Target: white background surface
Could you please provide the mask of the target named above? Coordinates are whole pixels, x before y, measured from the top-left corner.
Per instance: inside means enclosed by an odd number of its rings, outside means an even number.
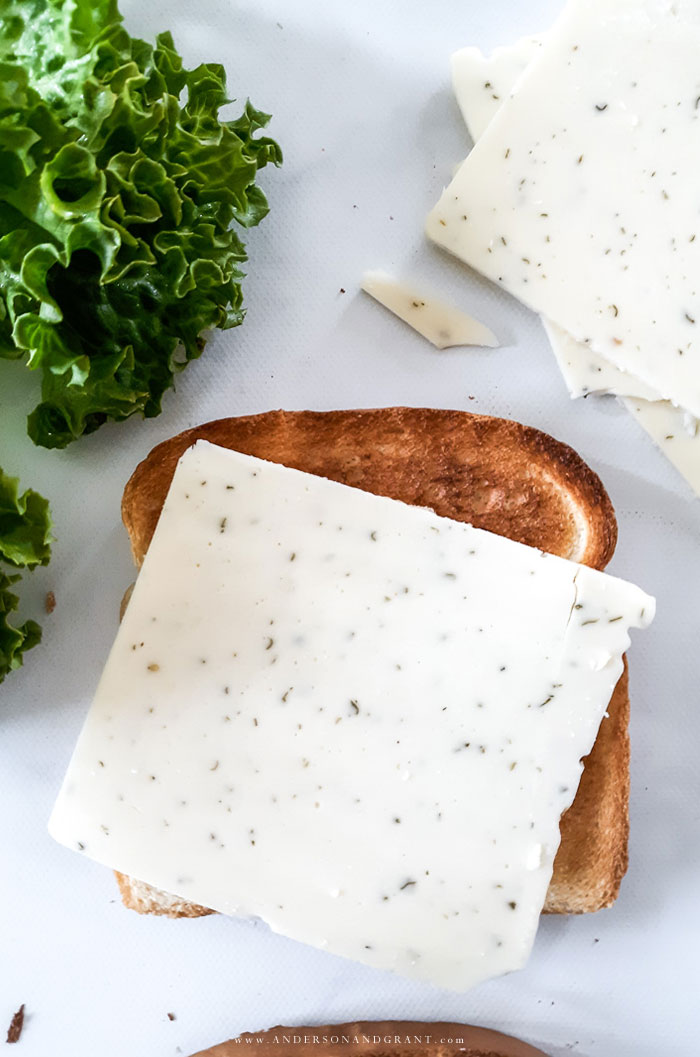
[[[37,381],[20,365],[0,362],[0,463],[52,499],[57,539],[51,567],[35,574],[25,597],[39,606],[47,589],[56,591],[57,609],[44,619],[45,641],[0,689],[0,1033],[22,1001],[28,1016],[16,1057],[172,1057],[272,1023],[311,1024],[358,1018],[452,1019],[480,1023],[520,1035],[556,1057],[685,1057],[697,1053],[697,949],[700,942],[700,795],[698,687],[700,503],[628,415],[611,400],[569,401],[537,318],[423,241],[423,217],[469,145],[448,83],[448,55],[472,42],[488,49],[549,25],[559,9],[555,0],[405,2],[298,0],[192,0],[188,3],[123,1],[128,27],[143,36],[170,27],[188,64],[219,59],[228,68],[230,92],[274,113],[272,131],[286,151],[284,169],[262,173],[273,212],[250,236],[245,325],[213,339],[202,360],[187,369],[159,419],[106,427],[62,453],[34,449],[23,433],[23,418],[37,400]],[[214,917],[193,922],[140,917],[122,907],[110,872],[51,842],[45,823],[115,630],[119,598],[134,574],[118,510],[122,488],[136,462],[158,441],[188,426],[219,416],[278,408],[327,408],[402,404],[454,407],[520,419],[570,443],[600,473],[617,510],[621,535],[611,571],[636,581],[659,599],[653,628],[635,638],[631,656],[633,765],[631,866],[616,907],[589,917],[544,919],[531,961],[523,971],[460,996],[375,972],[272,935],[261,925]],[[358,291],[359,276],[369,266],[425,281],[494,329],[504,348],[437,352]]]

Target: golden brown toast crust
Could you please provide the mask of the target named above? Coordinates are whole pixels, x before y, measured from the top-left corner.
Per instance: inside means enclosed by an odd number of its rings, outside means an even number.
[[[455,411],[403,408],[321,412],[274,412],[215,421],[184,432],[160,444],[139,464],[125,488],[121,510],[136,564],[140,567],[150,542],[179,457],[199,438],[408,503],[432,507],[438,514],[464,521],[602,570],[611,558],[618,531],[613,508],[600,480],[572,449],[538,430],[507,420]],[[582,913],[608,906],[615,900],[627,865],[629,763],[627,670],[615,691],[592,752],[587,759],[576,799],[562,820],[562,839],[545,905],[545,913]],[[123,902],[139,912],[191,917],[211,913],[118,874]]]
[[[603,569],[615,549],[617,528],[612,505],[598,477],[572,449],[541,432],[512,421],[458,411],[405,408],[385,408],[353,411],[309,412],[278,411],[211,422],[186,431],[158,445],[136,469],[125,489],[121,511],[137,565],[141,564],[156,525],[178,459],[191,444],[200,439],[416,505],[431,507],[437,513]],[[584,526],[587,537],[581,546],[577,522]]]
[[[175,918],[196,918],[213,914],[214,911],[164,892],[144,882],[140,881],[114,870],[122,900],[125,906],[140,913]]]
[[[574,802],[561,819],[561,844],[556,858],[544,908],[544,913],[583,913],[611,906],[615,900],[628,865],[630,769],[628,669],[626,659],[625,666],[608,708],[607,718],[603,719],[593,750],[584,761],[584,768]]]
[[[246,1033],[234,1039],[197,1053],[192,1057],[237,1057],[243,1051],[253,1057],[324,1057],[331,1053],[336,1057],[415,1057],[547,1057],[543,1052],[517,1039],[489,1029],[449,1022],[382,1021],[378,1022],[358,1022],[316,1027],[274,1027],[264,1032]],[[334,1040],[324,1046],[323,1037]]]

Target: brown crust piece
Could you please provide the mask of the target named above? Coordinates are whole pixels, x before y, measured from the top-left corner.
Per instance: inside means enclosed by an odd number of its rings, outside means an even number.
[[[178,459],[198,438],[416,505],[431,507],[435,512],[602,569],[615,551],[617,528],[612,505],[598,477],[572,449],[541,432],[512,421],[458,411],[405,408],[320,412],[272,412],[211,422],[181,433],[157,446],[137,468],[125,488],[121,510],[137,565],[142,561],[156,525]]]
[[[12,1018],[7,1034],[6,1041],[9,1044],[15,1043],[19,1041],[21,1036],[24,1024],[25,1007],[24,1002],[15,1013]]]
[[[316,1027],[276,1027],[264,1032],[242,1034],[238,1040],[231,1040],[197,1053],[192,1057],[237,1057],[243,1051],[253,1057],[325,1057],[332,1053],[334,1057],[547,1057],[542,1051],[510,1036],[488,1029],[448,1022],[381,1021],[377,1022],[358,1022]],[[323,1043],[323,1037],[339,1041]]]
[[[211,422],[182,433],[157,446],[138,466],[125,488],[121,511],[137,566],[141,564],[153,534],[178,459],[191,444],[200,439],[418,505],[600,569],[612,558],[618,532],[612,506],[600,480],[572,449],[541,432],[511,421],[459,411],[401,408],[373,410],[318,412],[273,412]],[[614,902],[627,865],[629,762],[627,675],[625,671],[615,691],[595,745],[587,760],[575,802],[562,820],[562,838],[545,906],[545,913],[583,913],[597,910]],[[123,903],[139,912],[192,917],[210,912],[119,874]]]
[[[213,911],[196,904],[190,903],[181,898],[162,891],[119,872],[114,871],[124,905],[140,913],[175,918],[194,918],[211,915]]]
[[[544,909],[545,913],[582,913],[611,906],[617,897],[628,863],[630,769],[628,669],[626,659],[624,670],[615,690],[592,751],[584,761],[584,769],[574,802],[561,819],[561,845],[557,855]]]

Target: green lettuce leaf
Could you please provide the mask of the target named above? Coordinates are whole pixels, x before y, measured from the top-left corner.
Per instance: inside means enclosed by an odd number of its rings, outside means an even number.
[[[28,432],[37,445],[60,448],[109,420],[123,420],[135,413],[156,416],[177,372],[203,352],[205,330],[238,326],[243,319],[241,284],[245,247],[236,230],[258,224],[268,211],[267,199],[255,182],[257,171],[268,163],[281,164],[280,147],[261,133],[270,119],[247,103],[239,119],[221,122],[218,110],[228,101],[224,68],[210,63],[185,71],[169,32],[158,35],[155,47],[129,36],[113,0],[0,0],[0,357],[22,359],[42,376],[42,401],[29,416]]]
[[[20,494],[18,479],[8,476],[0,468],[0,568],[0,683],[10,671],[22,666],[24,653],[35,646],[41,639],[41,627],[31,619],[19,625],[12,624],[8,618],[18,605],[18,597],[11,588],[22,578],[16,570],[21,568],[32,569],[40,565],[46,565],[50,559],[51,523],[47,501],[32,489]]]

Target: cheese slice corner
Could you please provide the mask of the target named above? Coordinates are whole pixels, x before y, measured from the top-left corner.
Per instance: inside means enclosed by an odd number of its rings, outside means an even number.
[[[626,397],[621,400],[623,404],[685,480],[696,495],[700,496],[700,433],[697,419],[689,413],[667,401],[636,399]]]
[[[618,396],[647,401],[658,400],[658,393],[650,386],[628,372],[622,370],[584,344],[577,341],[559,326],[545,318],[541,318],[546,334],[570,396],[574,399],[592,394]]]
[[[518,80],[542,47],[543,39],[542,35],[522,38],[513,45],[495,49],[491,56],[486,56],[476,47],[467,47],[454,52],[450,60],[453,90],[469,133],[474,142],[481,136],[505,99],[511,94]]]

